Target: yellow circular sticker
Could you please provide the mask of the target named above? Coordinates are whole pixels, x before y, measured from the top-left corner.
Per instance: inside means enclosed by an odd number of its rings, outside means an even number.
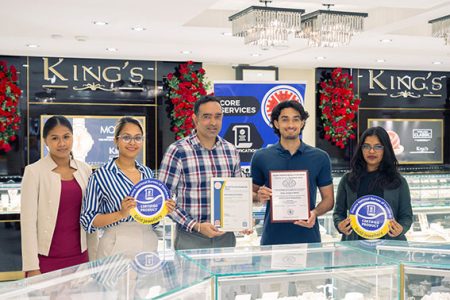
[[[393,212],[388,202],[382,198],[374,195],[366,195],[356,200],[350,209],[350,220],[352,229],[360,236],[366,239],[377,239],[382,237],[389,232],[389,224],[392,219],[393,221]]]
[[[132,189],[130,193],[131,197],[135,198],[136,202],[136,207],[130,210],[130,215],[138,222],[144,224],[153,224],[162,220],[167,215],[168,211],[164,201],[169,198],[169,192],[164,183],[156,179],[145,179],[138,182]]]

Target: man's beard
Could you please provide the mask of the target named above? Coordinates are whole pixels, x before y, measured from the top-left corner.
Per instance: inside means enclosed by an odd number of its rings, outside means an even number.
[[[289,136],[285,136],[284,139],[289,140],[294,140],[299,138],[299,135],[287,135]]]

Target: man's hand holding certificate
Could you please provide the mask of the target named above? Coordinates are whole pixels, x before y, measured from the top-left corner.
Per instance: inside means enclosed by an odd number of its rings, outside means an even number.
[[[272,222],[292,222],[300,220],[310,220],[309,194],[308,177],[307,171],[271,171],[270,174],[272,198],[271,201],[271,216]],[[303,226],[305,225],[297,224]]]

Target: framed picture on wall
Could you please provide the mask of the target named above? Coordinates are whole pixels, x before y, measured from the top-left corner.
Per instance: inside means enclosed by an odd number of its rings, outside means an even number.
[[[255,66],[240,65],[235,67],[236,73],[236,80],[241,80],[251,82],[271,82],[278,81],[279,78],[278,69],[277,67],[267,66],[269,67]]]
[[[64,115],[71,123],[73,127],[73,147],[72,151],[75,158],[88,164],[93,168],[98,168],[107,163],[109,159],[118,155],[118,151],[114,143],[114,128],[116,123],[122,116],[100,116],[96,115],[90,116]],[[47,156],[48,151],[43,139],[43,127],[45,123],[52,115],[41,115],[40,119],[41,129],[41,150],[41,157]],[[141,151],[136,159],[138,162],[145,165],[146,162],[145,157],[146,143],[144,142]],[[136,119],[141,123],[145,137],[146,120],[144,116],[137,116]]]
[[[443,140],[444,124],[442,119],[380,119],[368,118],[368,127],[379,126],[383,127],[388,132],[396,157],[400,164],[443,164],[443,148],[444,144]]]

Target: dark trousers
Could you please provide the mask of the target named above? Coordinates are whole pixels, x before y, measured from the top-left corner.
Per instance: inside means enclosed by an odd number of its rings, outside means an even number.
[[[235,236],[233,232],[228,232],[220,236],[213,238],[209,238],[204,235],[197,232],[188,232],[183,229],[178,225],[176,231],[175,246],[175,250],[197,249],[208,248],[233,247],[236,245],[236,240]]]

